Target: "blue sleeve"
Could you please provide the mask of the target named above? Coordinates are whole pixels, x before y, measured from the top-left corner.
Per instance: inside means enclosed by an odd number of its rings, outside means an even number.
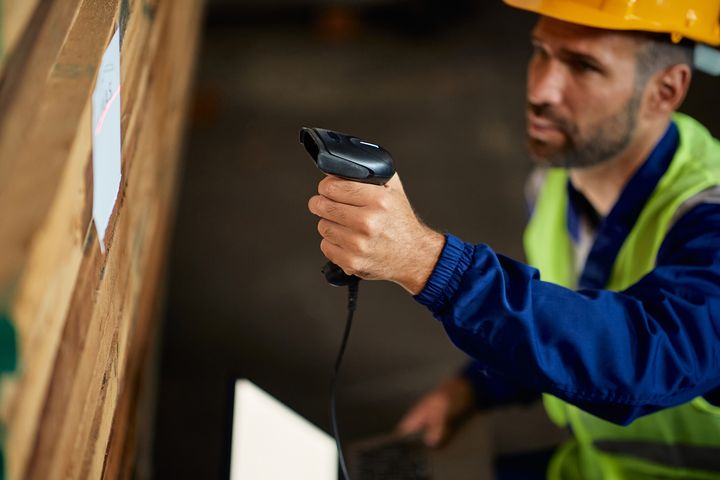
[[[527,389],[551,393],[591,413],[619,424],[628,424],[637,417],[689,401],[720,386],[720,205],[702,204],[687,212],[668,233],[658,255],[655,269],[625,291],[591,290],[574,291],[542,280],[536,269],[498,254],[485,245],[471,245],[449,234],[437,265],[424,289],[415,299],[429,308],[458,347],[490,369],[501,373]]]

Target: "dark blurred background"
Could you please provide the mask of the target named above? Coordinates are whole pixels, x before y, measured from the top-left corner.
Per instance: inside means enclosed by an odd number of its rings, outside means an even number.
[[[521,236],[526,217],[522,185],[531,167],[524,150],[524,77],[534,16],[507,8],[498,0],[405,0],[401,1],[217,0],[208,2],[191,119],[187,133],[184,173],[172,248],[156,416],[154,454],[155,478],[220,478],[226,470],[229,421],[229,390],[234,377],[246,377],[323,429],[329,431],[329,378],[344,326],[346,293],[328,286],[319,271],[323,263],[315,219],[305,207],[321,176],[296,140],[300,126],[318,126],[351,133],[384,146],[391,151],[412,203],[425,222],[439,230],[453,232],[468,241],[488,243],[498,252],[522,259]],[[440,325],[401,288],[393,284],[362,282],[358,311],[338,390],[339,421],[345,441],[391,429],[414,400],[461,367],[466,358],[449,343]],[[720,130],[717,80],[698,74],[684,110],[705,123],[717,136]]]

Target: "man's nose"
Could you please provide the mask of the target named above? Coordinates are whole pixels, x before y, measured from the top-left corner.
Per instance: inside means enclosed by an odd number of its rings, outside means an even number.
[[[531,65],[528,73],[527,96],[529,103],[535,105],[557,105],[562,102],[565,85],[566,80],[562,65],[557,61],[550,59],[539,64]]]

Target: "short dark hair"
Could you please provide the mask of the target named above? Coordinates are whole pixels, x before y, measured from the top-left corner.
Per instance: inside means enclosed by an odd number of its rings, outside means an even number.
[[[640,85],[644,85],[656,72],[677,64],[686,64],[692,67],[694,55],[694,41],[683,40],[678,43],[673,42],[668,34],[663,34],[643,32],[637,32],[639,43],[639,47],[637,53],[637,80]]]

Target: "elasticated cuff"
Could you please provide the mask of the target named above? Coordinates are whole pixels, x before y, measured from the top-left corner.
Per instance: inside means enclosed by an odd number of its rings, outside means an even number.
[[[430,309],[434,314],[439,312],[458,289],[461,279],[471,262],[473,246],[464,242],[454,235],[446,234],[446,242],[439,259],[423,290],[414,297],[416,301]]]

